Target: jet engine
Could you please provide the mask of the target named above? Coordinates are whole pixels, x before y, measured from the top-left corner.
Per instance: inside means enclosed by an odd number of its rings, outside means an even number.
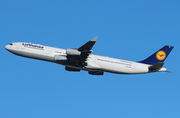
[[[77,56],[81,55],[81,52],[76,49],[71,48],[67,48],[66,51],[67,55],[77,55]]]
[[[55,61],[67,61],[67,57],[65,56],[55,55],[54,58]]]
[[[70,71],[79,72],[81,70],[73,68],[69,67],[68,68],[66,65],[65,70]]]
[[[89,74],[94,75],[103,75],[105,73],[102,71],[89,71]]]

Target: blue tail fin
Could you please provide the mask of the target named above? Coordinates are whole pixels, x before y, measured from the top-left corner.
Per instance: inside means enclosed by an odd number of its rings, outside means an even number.
[[[142,61],[138,62],[141,63],[153,65],[160,62],[164,62],[167,57],[171,51],[174,47],[172,46],[166,46],[168,45],[165,46],[152,55],[146,59]]]

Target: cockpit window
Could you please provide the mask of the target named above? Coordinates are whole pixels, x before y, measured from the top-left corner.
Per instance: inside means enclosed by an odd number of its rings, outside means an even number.
[[[13,45],[11,42],[9,45]]]

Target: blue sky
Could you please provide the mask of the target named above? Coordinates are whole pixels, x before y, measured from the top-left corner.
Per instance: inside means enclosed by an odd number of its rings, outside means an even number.
[[[59,0],[50,1],[44,0],[33,0],[29,1],[19,0],[5,0],[0,2],[0,45],[1,49],[0,76],[0,118],[50,118],[70,118],[74,117],[79,118],[117,118],[121,117],[126,118],[160,118],[180,118],[180,96],[179,63],[180,37],[179,33],[180,29],[180,17],[179,13],[180,9],[178,0],[152,0],[148,1],[140,0],[128,0],[124,1],[114,0],[93,0],[83,1]],[[5,50],[4,46],[12,42],[30,42],[55,47],[64,48],[75,48],[79,47],[96,36],[98,36],[98,40],[93,48],[93,53],[111,57],[134,61],[139,61],[144,59],[165,45],[171,45],[175,47],[167,59],[164,66],[174,73],[156,73],[137,75],[122,75],[106,73],[104,76],[95,76],[89,75],[85,70],[79,73],[67,72],[63,66],[52,63],[20,57],[12,54]]]

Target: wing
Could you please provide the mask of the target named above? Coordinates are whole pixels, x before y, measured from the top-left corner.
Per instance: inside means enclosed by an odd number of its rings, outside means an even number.
[[[66,49],[67,59],[69,64],[73,64],[74,66],[74,64],[78,67],[84,67],[88,64],[87,63],[86,61],[89,55],[92,51],[93,50],[91,50],[94,45],[96,42],[98,37],[96,37],[94,38],[83,45],[79,48],[74,48]]]
[[[78,49],[79,51],[84,52],[92,52],[92,50],[91,50],[94,45],[96,42],[98,37],[97,37],[93,38],[93,39],[89,41],[85,44],[79,48]]]

